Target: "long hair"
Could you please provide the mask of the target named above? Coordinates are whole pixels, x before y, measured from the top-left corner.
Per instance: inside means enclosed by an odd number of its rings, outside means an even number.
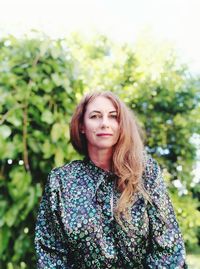
[[[72,117],[70,127],[70,136],[73,147],[81,154],[88,156],[87,145],[87,141],[84,134],[81,133],[81,129],[85,112],[88,104],[98,96],[102,96],[109,99],[112,103],[117,111],[120,132],[118,140],[113,149],[112,164],[112,170],[118,177],[117,186],[121,193],[121,195],[118,201],[115,211],[115,215],[120,223],[120,216],[122,212],[127,220],[128,220],[130,216],[129,208],[134,202],[134,194],[137,192],[141,192],[146,197],[147,195],[144,189],[142,181],[142,176],[144,168],[144,148],[140,129],[135,116],[131,110],[115,95],[111,92],[107,91],[102,92],[93,92],[85,95],[77,107]]]

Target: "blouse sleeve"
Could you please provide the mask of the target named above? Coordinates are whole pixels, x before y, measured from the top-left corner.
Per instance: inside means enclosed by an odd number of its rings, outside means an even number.
[[[67,258],[67,249],[63,239],[62,224],[59,217],[59,191],[58,182],[54,171],[53,169],[48,178],[44,193],[40,204],[38,216],[36,225],[35,234],[35,245],[37,261],[37,268],[44,269],[60,268],[65,269],[69,269]]]
[[[155,160],[151,159],[147,165],[146,186],[151,198],[151,201],[148,205],[149,224],[150,230],[149,249],[146,261],[146,268],[169,269],[175,269],[188,268],[185,262],[185,249],[181,233],[175,215],[174,210],[167,191],[162,175],[160,168]]]

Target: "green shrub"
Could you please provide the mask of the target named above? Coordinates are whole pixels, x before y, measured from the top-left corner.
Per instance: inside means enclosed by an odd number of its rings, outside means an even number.
[[[69,141],[69,122],[75,106],[84,92],[94,88],[111,90],[118,94],[137,114],[146,133],[146,140],[147,150],[158,159],[164,170],[165,177],[169,185],[177,214],[188,248],[194,248],[198,242],[197,236],[199,224],[198,200],[193,199],[193,194],[199,196],[199,191],[194,191],[190,186],[192,179],[191,171],[195,162],[195,146],[189,141],[193,134],[199,132],[197,121],[199,122],[197,91],[199,82],[190,77],[187,69],[178,63],[172,49],[160,47],[156,49],[152,44],[152,49],[155,53],[148,51],[149,58],[141,53],[147,49],[140,44],[139,48],[131,48],[126,45],[116,45],[103,36],[97,36],[91,41],[86,41],[76,34],[65,40],[52,40],[43,35],[39,34],[33,38],[17,39],[11,36],[0,40],[0,135],[0,153],[1,157],[0,184],[0,267],[9,269],[16,268],[34,268],[35,260],[33,241],[35,222],[39,203],[47,175],[53,167],[61,165],[79,157],[73,149]],[[177,196],[177,191],[171,182],[178,177],[188,192],[181,196]]]

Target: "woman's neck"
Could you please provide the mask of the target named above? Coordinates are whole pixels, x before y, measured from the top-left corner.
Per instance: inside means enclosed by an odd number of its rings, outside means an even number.
[[[107,150],[103,150],[95,152],[93,151],[89,152],[89,157],[95,165],[107,171],[111,171],[112,163],[112,152],[113,151],[105,149]]]

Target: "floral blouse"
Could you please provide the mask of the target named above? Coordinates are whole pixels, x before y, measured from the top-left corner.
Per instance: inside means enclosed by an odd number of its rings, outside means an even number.
[[[98,268],[103,269],[111,268],[114,269],[149,268],[172,269],[187,268],[185,261],[185,252],[183,240],[175,216],[174,211],[165,186],[160,169],[156,161],[150,157],[148,157],[145,171],[143,175],[144,185],[150,196],[152,201],[148,202],[143,196],[137,193],[135,202],[131,208],[131,223],[126,221],[122,215],[123,227],[116,220],[113,212],[120,194],[115,185],[117,177],[113,174],[98,167],[90,160],[74,161],[62,167],[53,169],[49,175],[44,194],[41,202],[36,226],[35,243],[38,268],[47,269],[55,268],[70,269]]]

